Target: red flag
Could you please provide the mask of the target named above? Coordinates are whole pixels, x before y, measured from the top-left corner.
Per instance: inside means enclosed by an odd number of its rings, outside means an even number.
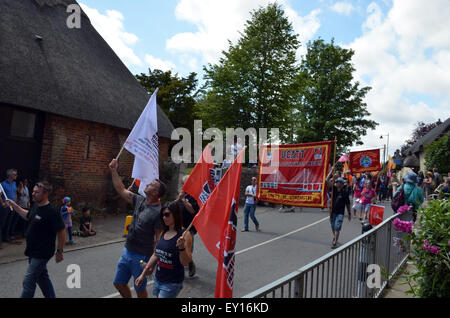
[[[361,173],[368,172],[377,171],[381,170],[380,157],[380,153],[379,149],[374,149],[372,150],[358,151],[354,152],[350,152],[350,168],[352,173]]]
[[[210,198],[202,207],[195,217],[193,223],[206,247],[209,251],[218,261],[215,298],[228,298],[232,297],[234,270],[236,236],[237,218],[237,214],[240,190],[241,168],[241,164],[244,150],[241,151],[233,163],[211,194]]]
[[[384,212],[385,208],[384,206],[372,204],[370,207],[369,218],[369,222],[372,226],[376,226],[381,223],[382,223],[383,219]]]
[[[211,152],[209,145],[207,145],[204,150],[201,157],[190,174],[189,178],[186,181],[182,188],[183,190],[195,199],[196,199],[199,206],[201,208],[211,194],[215,187],[214,177],[214,167]]]

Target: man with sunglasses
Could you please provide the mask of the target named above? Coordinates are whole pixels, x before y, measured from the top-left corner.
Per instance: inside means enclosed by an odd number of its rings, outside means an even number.
[[[122,199],[134,206],[133,218],[129,228],[124,250],[118,263],[114,280],[114,285],[123,298],[131,298],[131,291],[128,284],[132,275],[135,282],[142,272],[140,261],[148,262],[151,256],[154,253],[155,243],[162,232],[162,226],[160,220],[160,214],[161,206],[158,200],[165,195],[166,187],[162,181],[156,179],[146,186],[145,191],[146,197],[133,193],[126,189],[117,171],[118,167],[118,161],[114,158],[109,165],[112,177],[113,186]],[[138,287],[135,283],[134,287],[139,298],[147,298],[148,294],[146,288],[146,281]]]
[[[12,207],[23,219],[29,221],[29,225],[26,237],[26,246],[25,255],[29,257],[29,265],[23,283],[23,290],[21,298],[34,298],[37,283],[46,298],[55,298],[55,292],[47,270],[47,262],[55,255],[56,263],[63,261],[63,250],[65,239],[65,226],[60,214],[57,210],[49,201],[49,195],[52,189],[51,185],[47,182],[39,182],[34,186],[32,194],[33,202],[30,211],[22,208],[12,200],[8,199],[7,204]],[[57,249],[55,254],[55,249],[56,237],[58,241]]]

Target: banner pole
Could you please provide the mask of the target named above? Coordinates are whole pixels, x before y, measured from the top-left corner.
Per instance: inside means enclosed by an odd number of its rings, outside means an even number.
[[[116,157],[115,159],[118,160],[124,149],[124,145],[123,145],[119,153]]]
[[[334,187],[334,183],[332,182],[331,200],[330,209],[330,217],[331,217],[333,209],[333,199]],[[336,162],[336,154],[337,139],[335,136],[334,145],[334,157],[333,162]],[[329,173],[332,173],[334,168],[337,163],[335,163],[333,167],[332,166],[332,171]],[[332,179],[333,181],[333,176]]]

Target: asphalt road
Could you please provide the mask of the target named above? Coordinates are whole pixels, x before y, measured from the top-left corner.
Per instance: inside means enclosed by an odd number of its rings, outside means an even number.
[[[280,278],[330,252],[332,237],[327,210],[304,208],[301,212],[289,213],[280,213],[277,208],[257,207],[256,216],[260,223],[261,232],[255,232],[253,224],[250,220],[250,232],[239,232],[243,225],[243,208],[239,210],[234,286],[233,297],[240,297]],[[48,264],[49,273],[58,297],[70,298],[75,297],[93,298],[108,297],[120,297],[112,284],[115,272],[116,265],[124,246],[123,242],[65,253],[63,262],[57,265],[53,257]],[[190,279],[186,273],[184,287],[179,297],[206,298],[214,298],[217,262],[207,251],[198,235],[195,238],[194,260],[197,266],[197,275]],[[0,298],[20,297],[22,281],[27,267],[27,261],[19,261],[12,263],[0,265]],[[350,222],[345,218],[339,242],[344,244],[361,234],[361,224],[358,218],[353,218]],[[72,273],[67,271],[70,264],[76,264],[80,267],[81,281],[80,288],[68,288],[67,281]],[[389,206],[385,212],[385,218],[393,214]],[[42,292],[37,288],[35,297],[42,297]],[[149,295],[152,290],[152,284],[150,280],[148,287]]]

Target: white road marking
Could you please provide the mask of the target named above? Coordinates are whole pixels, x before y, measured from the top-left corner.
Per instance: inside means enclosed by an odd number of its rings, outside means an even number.
[[[326,220],[329,220],[329,217],[327,217],[322,219],[303,227],[298,229],[282,235],[272,239],[258,244],[242,250],[237,252],[236,251],[236,255],[241,254],[248,251],[253,249],[270,243],[288,236],[306,229],[311,227],[322,222]]]
[[[238,255],[246,252],[253,249],[270,243],[288,236],[301,231],[309,228],[326,220],[329,220],[329,217],[326,217],[322,219],[303,227],[282,235],[269,240],[258,244],[247,248],[240,251],[236,252],[236,255]],[[110,295],[102,297],[103,298],[114,298],[120,296],[120,293],[115,293]],[[153,279],[152,281],[148,281],[147,286],[154,283]],[[134,291],[134,287],[133,287],[129,290]]]

